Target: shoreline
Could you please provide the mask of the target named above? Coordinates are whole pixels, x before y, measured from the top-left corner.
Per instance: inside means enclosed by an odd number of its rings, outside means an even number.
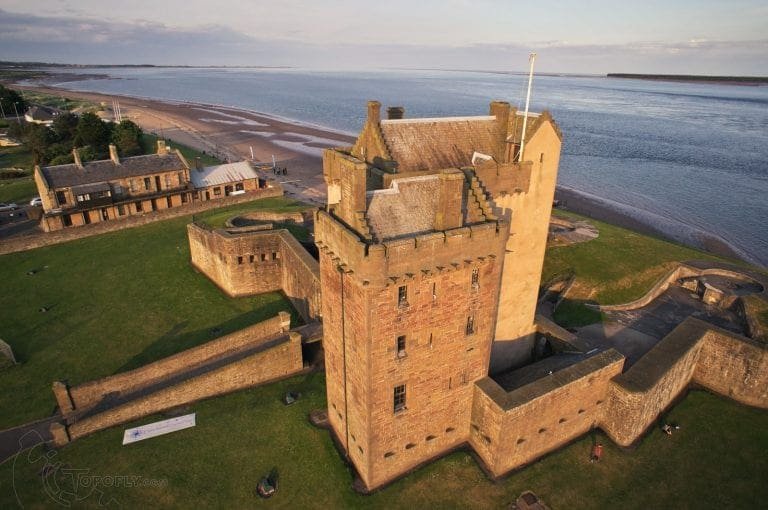
[[[357,137],[322,126],[238,107],[178,100],[161,100],[150,98],[72,90],[53,86],[13,85],[22,89],[110,104],[113,99],[118,99],[124,115],[147,131],[202,151],[208,151],[224,159],[271,163],[273,155],[278,166],[288,168],[288,174],[278,180],[289,196],[317,205],[325,205],[326,189],[322,174],[322,148],[351,145]],[[607,200],[563,186],[557,186],[555,197],[563,208],[588,217],[726,257],[736,259],[761,267],[761,263],[716,235],[681,223],[686,235],[676,235],[660,227],[659,218],[645,218],[641,216],[656,216],[619,204],[613,205]],[[249,157],[251,148],[255,158]]]

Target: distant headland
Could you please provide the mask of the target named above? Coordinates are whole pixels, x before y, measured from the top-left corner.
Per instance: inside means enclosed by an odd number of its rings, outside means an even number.
[[[660,81],[690,82],[709,83],[716,83],[740,85],[768,85],[768,77],[746,76],[718,76],[696,75],[680,75],[658,74],[638,74],[616,73],[609,73],[605,76],[612,78],[637,79]]]

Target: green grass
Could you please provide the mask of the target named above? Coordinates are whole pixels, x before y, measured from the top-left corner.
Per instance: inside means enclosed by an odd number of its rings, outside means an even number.
[[[37,196],[37,189],[32,176],[15,179],[4,179],[0,180],[0,202],[15,202],[21,205],[25,204],[32,198]]]
[[[23,168],[31,173],[34,166],[32,153],[23,144],[15,147],[4,147],[0,148],[0,168]]]
[[[755,508],[768,497],[764,476],[768,466],[768,412],[744,407],[705,392],[692,392],[667,417],[683,427],[671,437],[654,429],[633,452],[620,449],[598,432],[594,438],[606,445],[602,462],[592,465],[588,460],[592,437],[585,437],[496,483],[488,480],[469,453],[459,451],[430,464],[370,496],[359,495],[351,489],[352,475],[333,445],[328,432],[312,428],[307,419],[308,411],[325,406],[324,376],[311,374],[195,404],[190,410],[197,413],[197,427],[127,446],[121,446],[123,427],[106,430],[80,440],[52,454],[50,463],[99,477],[129,475],[160,482],[158,487],[102,487],[103,496],[126,508],[247,508],[479,508],[506,508],[523,490],[532,490],[553,508],[604,509],[674,508],[678,509]],[[24,507],[53,506],[38,474],[44,465],[38,448],[0,466],[0,507],[16,508],[13,479]],[[252,493],[258,479],[276,466],[280,474],[279,491],[271,500],[261,500]],[[81,506],[98,507],[98,493],[80,488]],[[278,400],[288,390],[302,392],[301,400],[287,408]],[[63,476],[58,478],[59,490],[73,489]],[[143,423],[163,418],[157,416],[138,422]]]
[[[696,259],[725,260],[712,254],[656,238],[647,236],[625,229],[571,213],[555,211],[556,215],[590,221],[599,229],[599,236],[594,240],[566,246],[548,248],[545,258],[542,281],[548,281],[556,275],[571,272],[576,276],[575,284],[555,314],[555,321],[566,327],[576,327],[600,321],[600,314],[584,306],[585,301],[603,304],[618,304],[640,298],[663,276],[679,262]]]
[[[0,279],[3,291],[0,295],[1,337],[12,346],[20,365],[0,373],[0,429],[48,416],[55,405],[50,386],[54,380],[67,380],[73,385],[133,368],[212,339],[211,329],[217,327],[225,334],[272,316],[281,310],[291,310],[295,320],[299,320],[288,301],[278,292],[242,299],[229,299],[205,277],[192,269],[185,226],[192,217],[183,217],[149,225],[0,257]],[[293,207],[291,200],[271,199],[219,210],[212,214],[232,215],[242,208]],[[42,307],[51,309],[40,313]]]
[[[100,104],[90,101],[79,99],[71,99],[64,96],[55,95],[29,90],[24,90],[23,93],[25,99],[29,105],[34,105],[38,104],[63,110],[70,111],[76,109],[80,109],[92,111],[96,111],[102,108]]]
[[[235,216],[243,214],[260,209],[262,210],[266,209],[276,212],[297,212],[305,210],[312,207],[305,203],[293,199],[280,197],[266,198],[258,201],[225,208],[220,208],[212,209],[200,214],[195,215],[195,220],[201,221],[213,228],[223,228],[228,220]]]

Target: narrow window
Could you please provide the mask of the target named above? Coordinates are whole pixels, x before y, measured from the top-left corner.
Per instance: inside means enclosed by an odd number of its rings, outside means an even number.
[[[426,441],[431,441],[437,438],[435,437],[437,436],[432,435],[428,435],[426,438]]]
[[[237,260],[238,265],[241,265],[243,262],[243,257],[238,255]]]
[[[406,409],[406,389],[405,385],[399,385],[394,388],[393,396],[394,410],[395,413],[402,411]]]
[[[184,182],[183,173],[184,172],[178,172],[177,174],[178,186],[182,186]]]
[[[169,208],[173,207],[172,199],[171,196],[168,196],[167,199],[167,208]]]
[[[160,176],[155,176],[155,188],[157,191],[161,190],[161,183]]]
[[[181,196],[181,200],[182,204],[188,202],[189,198],[187,193],[182,193]]]
[[[476,268],[472,270],[471,282],[472,288],[473,290],[477,290],[479,287],[479,269]]]
[[[134,178],[133,180],[132,178],[129,182],[131,192],[136,192],[136,186]]]
[[[267,255],[263,253],[261,255],[261,261],[267,261]]]
[[[433,282],[432,287],[432,298],[433,302],[436,301],[437,297],[436,290],[436,284],[437,283]]]
[[[401,306],[407,306],[408,302],[407,301],[407,286],[403,285],[404,286],[399,286],[398,291],[398,305]]]
[[[255,258],[256,257],[252,254],[250,255],[249,256],[249,262],[252,263],[254,262]]]
[[[146,177],[143,179],[144,185],[144,187],[145,191],[149,191],[151,188],[151,182],[150,178]]]
[[[384,455],[384,458],[389,458],[395,455],[394,452],[390,452],[392,451],[388,452],[387,451]]]
[[[407,336],[403,335],[397,337],[397,358],[401,358],[406,356],[406,350],[405,352],[406,344],[406,337]]]
[[[276,252],[272,252],[272,260],[277,260],[278,258],[278,253]]]
[[[213,189],[215,197],[216,196],[220,196],[221,194],[221,188],[219,187],[217,187]]]
[[[469,316],[467,319],[466,328],[466,335],[471,335],[475,333],[475,329],[474,318],[473,316]]]
[[[70,215],[67,214],[63,216],[63,222],[65,227],[73,226],[72,225],[72,219]]]
[[[125,215],[125,208],[123,204],[118,204],[117,208],[118,212],[118,215],[121,216]]]
[[[66,205],[67,203],[66,193],[63,191],[57,191],[56,194],[56,199],[59,205]]]
[[[413,443],[408,443],[407,445],[406,443],[405,449],[411,449],[415,447],[416,445]]]
[[[136,211],[138,212],[142,212],[143,210],[143,205],[141,201],[136,201],[138,202],[135,202]]]

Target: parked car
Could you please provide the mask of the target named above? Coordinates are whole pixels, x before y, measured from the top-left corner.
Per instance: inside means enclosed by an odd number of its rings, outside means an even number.
[[[17,204],[13,203],[0,203],[0,212],[4,212],[13,211],[19,208]]]
[[[40,196],[33,198],[29,203],[30,206],[39,207],[43,206],[42,205],[42,200]]]

